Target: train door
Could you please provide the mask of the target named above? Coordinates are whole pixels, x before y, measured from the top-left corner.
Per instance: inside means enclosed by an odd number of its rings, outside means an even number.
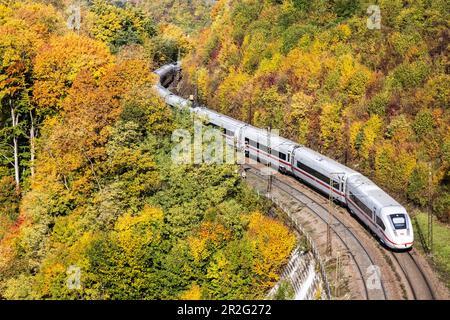
[[[345,195],[344,184],[345,186],[344,182],[344,178],[342,177],[340,177],[339,182],[339,190],[343,196],[341,196],[341,202],[345,202]]]
[[[295,162],[295,153],[298,147],[300,146],[295,146],[288,152],[289,158],[288,163],[290,163],[290,165],[289,172],[295,176],[295,172],[294,168]]]

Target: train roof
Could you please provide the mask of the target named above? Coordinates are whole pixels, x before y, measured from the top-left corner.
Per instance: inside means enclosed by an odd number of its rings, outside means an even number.
[[[300,146],[300,145],[292,141],[287,139],[280,136],[275,132],[271,131],[269,134],[268,130],[259,128],[249,125],[248,125],[246,129],[246,134],[250,133],[251,135],[256,136],[258,142],[265,144],[264,141],[266,141],[270,138],[270,148],[274,148],[282,146],[287,147],[291,147]]]
[[[181,63],[171,63],[173,64],[168,64],[161,67],[154,71],[154,73],[158,75],[160,77],[164,76],[167,73],[171,71],[176,68],[181,68]]]
[[[207,116],[209,121],[214,124],[225,128],[229,130],[232,129],[236,130],[237,129],[241,127],[246,126],[247,124],[239,120],[234,119],[230,117],[219,113],[213,110],[209,109],[205,107],[200,107],[198,113]]]
[[[171,92],[166,88],[159,83],[155,85],[154,88],[160,96],[161,98],[165,99],[167,96],[172,94],[172,92]]]
[[[399,203],[383,190],[379,187],[372,181],[366,177],[362,175],[358,175],[356,176],[352,176],[348,178],[347,183],[354,188],[358,190],[358,193],[370,198],[374,202],[381,208],[385,207],[394,206],[401,206]]]
[[[358,172],[336,161],[313,150],[306,147],[304,147],[296,150],[296,155],[303,159],[305,159],[314,164],[318,166],[322,169],[330,173],[342,173],[346,175],[360,175]]]

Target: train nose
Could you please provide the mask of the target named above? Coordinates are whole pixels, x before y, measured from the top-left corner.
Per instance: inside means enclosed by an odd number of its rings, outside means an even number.
[[[413,243],[413,236],[411,231],[404,229],[406,230],[397,230],[396,238],[397,248],[402,249],[411,247]]]

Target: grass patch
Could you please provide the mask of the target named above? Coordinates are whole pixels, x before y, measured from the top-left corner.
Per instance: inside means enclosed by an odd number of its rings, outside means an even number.
[[[447,287],[450,289],[450,228],[449,226],[439,222],[434,219],[433,222],[433,250],[432,259]],[[419,230],[417,230],[417,226],[419,227],[424,237],[427,238],[427,213],[419,212],[414,215],[414,219],[416,220],[414,231],[416,242],[415,240],[416,244],[419,244]]]

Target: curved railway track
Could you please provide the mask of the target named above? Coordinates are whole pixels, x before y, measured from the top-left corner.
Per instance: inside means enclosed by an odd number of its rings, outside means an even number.
[[[390,256],[393,257],[396,262],[401,270],[405,278],[411,293],[413,300],[433,300],[437,298],[434,292],[433,287],[427,277],[425,273],[420,265],[414,257],[415,251],[413,250],[406,252],[390,252]]]
[[[387,293],[382,281],[380,281],[381,287],[380,289],[374,289],[368,286],[365,271],[367,271],[370,266],[375,265],[374,261],[362,243],[350,228],[347,227],[339,218],[332,214],[331,225],[331,229],[343,245],[354,262],[359,274],[363,286],[366,300],[383,300],[387,299]],[[327,225],[328,220],[328,208],[327,208],[299,190],[273,176],[273,185],[298,201],[302,203],[312,211]],[[267,178],[263,176],[256,171],[249,171],[255,176],[262,180],[267,180]]]
[[[381,278],[381,290],[375,290],[368,288],[367,280],[363,271],[367,269],[371,265],[375,265],[374,260],[356,234],[336,215],[332,213],[331,229],[347,250],[355,264],[364,286],[365,299],[371,299],[382,300],[389,299]],[[417,300],[432,300],[436,298],[433,287],[422,268],[414,256],[416,254],[414,250],[405,252],[394,252],[388,249],[385,249],[388,254],[397,264],[402,273],[408,287],[412,299]],[[303,204],[313,212],[326,224],[328,220],[328,215],[329,209],[293,186],[273,176],[272,185]],[[249,172],[263,181],[267,181],[267,178],[261,174],[257,170]]]

